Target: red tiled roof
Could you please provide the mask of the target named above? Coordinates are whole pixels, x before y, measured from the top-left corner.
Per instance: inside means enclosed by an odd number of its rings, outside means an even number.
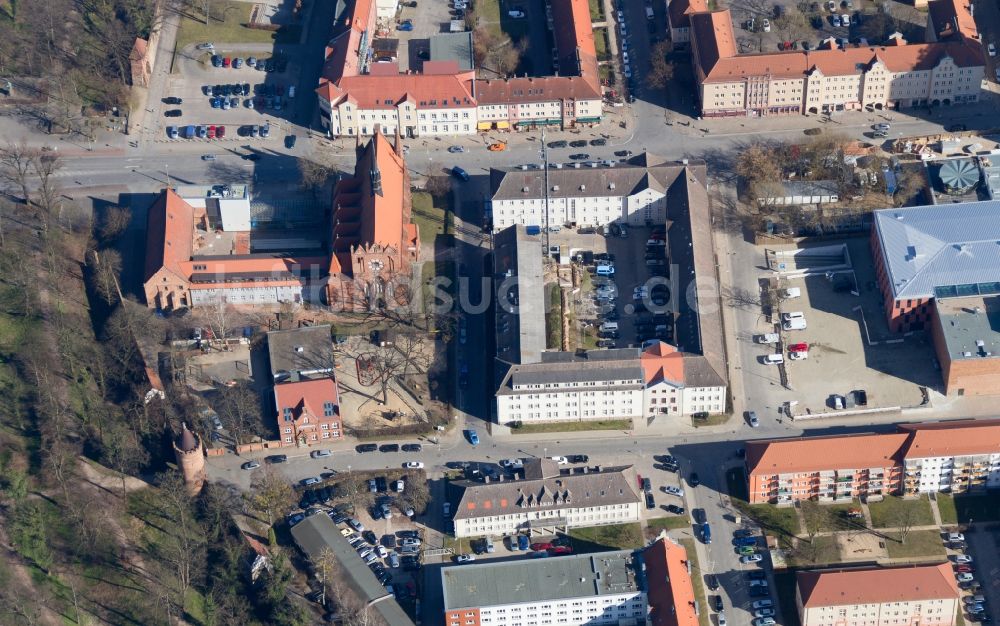
[[[144,281],[149,280],[160,268],[165,268],[179,276],[187,277],[181,264],[189,260],[192,255],[194,227],[194,209],[171,189],[165,189],[155,203],[149,208],[147,220],[147,243]]]
[[[393,109],[406,98],[410,98],[418,103],[419,108],[449,108],[476,107],[476,102],[472,90],[473,72],[464,72],[459,74],[416,74],[362,75],[346,77],[341,80],[337,92],[329,91],[335,95],[338,91],[341,98],[349,94],[350,98],[362,109]]]
[[[477,99],[480,104],[500,104],[538,102],[568,99],[591,99],[600,97],[600,91],[591,83],[579,77],[554,76],[556,77],[530,77],[501,80],[480,80],[476,82]]]
[[[329,377],[295,382],[291,382],[279,384],[274,387],[274,393],[279,425],[283,420],[283,408],[291,408],[296,422],[305,414],[318,419],[324,419],[324,407],[326,402],[332,403],[335,408],[335,415],[326,419],[338,419],[340,415],[339,396],[337,384],[334,378]]]
[[[691,575],[688,570],[688,558],[686,548],[665,537],[652,544],[643,551],[643,561],[646,567],[646,579],[648,583],[648,595],[653,626],[697,626],[699,620],[695,608],[695,597]]]
[[[837,436],[789,438],[788,439],[748,441],[746,447],[746,464],[750,475],[761,474],[768,475],[801,472],[812,472],[833,469],[857,469],[877,467],[889,467],[897,464],[901,449],[909,435],[903,434],[860,434]]]
[[[684,361],[683,354],[675,347],[664,342],[660,342],[646,349],[641,356],[640,362],[644,375],[644,381],[647,385],[655,381],[662,380],[678,383],[684,383]]]
[[[923,600],[958,599],[959,592],[951,566],[945,562],[940,565],[854,569],[799,572],[796,578],[804,608],[863,604],[875,604]]]
[[[589,0],[554,0],[551,4],[556,47],[559,55],[561,70],[565,73],[577,73],[576,63],[579,62],[579,75],[600,94],[600,82],[595,43],[589,8]]]
[[[975,21],[965,0],[935,0],[928,3],[928,11],[935,34],[940,39],[967,37],[971,39],[978,39],[979,35]]]
[[[978,454],[1000,450],[1000,420],[963,420],[959,421],[926,424],[901,424],[898,429],[912,434],[902,456],[907,459],[914,458],[945,457]]]

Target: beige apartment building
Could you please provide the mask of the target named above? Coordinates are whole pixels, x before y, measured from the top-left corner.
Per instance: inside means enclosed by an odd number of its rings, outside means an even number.
[[[850,44],[842,49],[830,38],[813,51],[799,50],[761,54],[739,54],[729,10],[690,12],[683,15],[689,21],[693,64],[698,82],[701,110],[704,117],[742,116],[753,117],[780,114],[815,114],[854,110],[869,111],[924,106],[947,106],[978,101],[984,79],[985,61],[981,43],[968,7],[962,0],[932,0],[928,14],[928,43],[908,43],[897,32],[881,45]]]
[[[845,569],[801,572],[797,574],[796,602],[802,626],[955,626],[959,604],[959,592],[950,563],[899,567]]]

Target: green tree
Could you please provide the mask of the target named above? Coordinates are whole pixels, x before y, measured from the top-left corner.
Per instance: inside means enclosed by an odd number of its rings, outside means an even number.
[[[295,501],[295,493],[285,478],[270,465],[266,464],[253,472],[249,493],[246,496],[251,507],[255,510],[266,515],[268,525],[272,526],[276,518],[283,516]]]
[[[24,502],[15,509],[10,531],[11,541],[18,553],[32,562],[43,571],[48,573],[53,563],[53,556],[47,534],[48,524],[41,508],[41,504],[37,502]]]

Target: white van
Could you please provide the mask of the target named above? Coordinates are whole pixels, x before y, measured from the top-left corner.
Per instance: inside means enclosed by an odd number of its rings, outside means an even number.
[[[485,551],[488,553],[495,553],[495,547],[490,537],[486,536],[484,539]]]
[[[780,338],[779,334],[775,333],[765,333],[757,336],[758,343],[763,344],[775,344],[779,342]]]
[[[797,319],[804,319],[804,314],[801,312],[795,311],[797,312],[788,312],[782,314],[782,320],[786,322]]]
[[[796,318],[783,322],[782,326],[784,330],[788,331],[795,330],[805,330],[807,327],[806,321],[802,318]]]
[[[603,322],[599,328],[600,332],[616,332],[620,329],[617,322]]]
[[[596,267],[595,273],[599,276],[610,276],[614,275],[615,271],[614,266],[606,265],[600,265]]]
[[[765,356],[765,363],[770,364],[779,365],[784,363],[784,359],[783,355],[779,354],[769,354]]]

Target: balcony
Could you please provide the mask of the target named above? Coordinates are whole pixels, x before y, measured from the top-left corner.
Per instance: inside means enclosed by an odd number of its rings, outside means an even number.
[[[836,479],[837,484],[838,483],[853,482],[854,479],[853,476],[847,476],[841,477],[839,475]]]

